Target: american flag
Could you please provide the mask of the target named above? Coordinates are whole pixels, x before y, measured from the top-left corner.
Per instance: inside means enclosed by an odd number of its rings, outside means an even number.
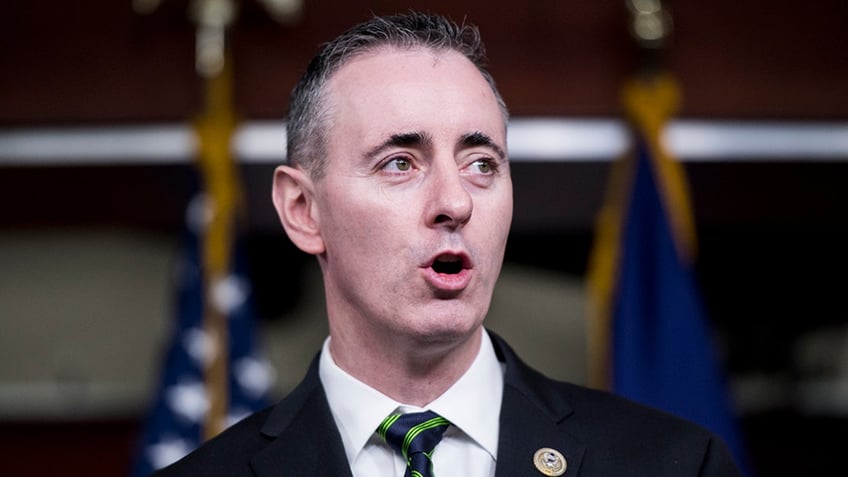
[[[201,195],[192,201],[187,214],[188,224],[183,254],[177,273],[176,315],[158,389],[143,431],[132,473],[133,477],[146,477],[154,471],[178,460],[200,445],[204,439],[204,427],[215,399],[223,399],[226,404],[226,425],[230,425],[268,404],[268,395],[274,380],[273,368],[259,354],[255,330],[256,326],[249,279],[245,271],[245,259],[237,241],[233,248],[231,274],[214,284],[206,284],[201,264],[201,231],[206,199]],[[227,347],[226,351],[227,386],[223,396],[209,392],[206,372],[217,351],[215,344],[204,327],[204,315],[206,306],[215,306],[226,318]]]

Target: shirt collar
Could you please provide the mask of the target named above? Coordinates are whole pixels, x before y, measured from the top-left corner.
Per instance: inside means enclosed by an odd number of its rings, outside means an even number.
[[[488,333],[481,329],[482,338],[479,352],[466,373],[443,394],[425,407],[441,415],[485,449],[492,457],[496,459],[500,411],[503,388],[503,369],[498,361]],[[394,400],[350,375],[336,365],[331,356],[328,337],[324,342],[319,361],[319,373],[333,417],[341,435],[348,461],[353,462],[384,418],[401,407],[405,410],[411,408]]]
[[[500,412],[503,390],[503,369],[497,358],[490,337],[485,331],[481,329],[482,337],[480,351],[471,366],[461,378],[444,393],[426,407],[439,414],[465,433],[482,447],[496,460],[497,452]]]
[[[337,366],[332,357],[329,346],[331,337],[327,337],[324,342],[319,360],[319,374],[333,417],[341,435],[348,461],[352,463],[384,418],[396,409],[399,403],[355,378]]]

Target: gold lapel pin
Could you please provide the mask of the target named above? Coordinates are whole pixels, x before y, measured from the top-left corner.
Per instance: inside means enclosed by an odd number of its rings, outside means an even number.
[[[555,477],[563,475],[567,469],[567,462],[564,456],[559,451],[549,448],[540,448],[534,455],[534,464],[538,471],[547,476]]]

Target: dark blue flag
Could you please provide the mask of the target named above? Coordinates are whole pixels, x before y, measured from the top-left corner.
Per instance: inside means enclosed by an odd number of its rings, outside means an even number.
[[[676,414],[701,424],[722,436],[732,449],[741,447],[718,359],[711,340],[711,331],[692,267],[681,260],[654,175],[647,149],[641,141],[636,150],[635,176],[622,230],[619,281],[612,308],[612,389],[615,393]]]
[[[725,384],[725,376],[712,340],[712,330],[698,287],[694,267],[694,225],[683,166],[666,154],[661,143],[662,132],[677,99],[675,84],[666,76],[652,81],[638,80],[625,89],[625,101],[633,121],[634,149],[616,164],[608,200],[603,210],[594,252],[591,276],[596,310],[593,349],[595,383],[625,397],[688,419],[710,429],[725,440],[744,473],[750,475],[737,422]]]

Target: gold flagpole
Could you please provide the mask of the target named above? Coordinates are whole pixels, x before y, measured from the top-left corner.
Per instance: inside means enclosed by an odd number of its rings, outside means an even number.
[[[203,369],[208,407],[202,426],[202,439],[207,440],[227,428],[229,403],[229,318],[227,298],[231,281],[233,249],[240,215],[244,208],[242,186],[238,166],[231,153],[231,143],[239,121],[234,106],[234,75],[232,58],[227,40],[227,32],[237,16],[237,0],[190,0],[189,14],[196,25],[196,69],[203,83],[204,92],[202,112],[192,121],[199,148],[196,162],[202,181],[202,228],[199,233],[204,291],[204,300],[202,324],[207,343]],[[293,24],[300,18],[303,10],[302,0],[258,0],[273,19],[283,24]],[[133,8],[138,14],[151,14],[159,8],[163,0],[132,0]]]
[[[229,401],[227,368],[229,349],[228,315],[221,296],[231,272],[231,260],[239,214],[243,206],[242,185],[237,164],[231,154],[231,142],[238,123],[234,107],[234,84],[233,63],[226,37],[227,30],[235,20],[237,7],[234,0],[194,0],[191,5],[192,16],[197,24],[196,53],[196,69],[205,82],[204,110],[194,123],[199,142],[198,165],[202,176],[209,218],[202,242],[205,294],[203,326],[212,348],[205,372],[206,389],[210,407],[203,426],[203,439],[210,439],[227,427]],[[297,18],[301,10],[300,0],[263,0],[267,10],[279,21],[291,21]]]
[[[229,403],[227,369],[229,347],[228,318],[225,307],[220,304],[219,294],[231,272],[231,260],[238,209],[242,199],[241,186],[237,166],[231,154],[231,142],[237,123],[233,102],[233,68],[226,41],[226,30],[235,17],[235,6],[231,0],[194,0],[191,11],[197,24],[196,67],[205,84],[204,110],[193,122],[199,142],[197,162],[202,177],[207,217],[206,230],[201,240],[202,260],[205,287],[203,327],[211,345],[205,371],[205,382],[209,406],[203,427],[203,440],[209,439],[226,428]]]
[[[677,84],[671,76],[663,72],[659,63],[659,56],[669,37],[672,25],[671,16],[660,0],[625,0],[630,15],[629,29],[641,56],[640,72],[623,85],[622,101],[632,132],[645,140],[655,162],[660,192],[672,209],[669,217],[680,256],[687,260],[694,255],[694,224],[688,209],[688,192],[681,177],[683,173],[681,166],[669,157],[661,141],[662,131],[668,120],[677,110],[680,96]],[[590,258],[588,278],[589,316],[587,322],[588,340],[589,385],[596,388],[610,390],[612,386],[612,309],[620,265],[624,216],[633,176],[635,159],[633,149],[612,163],[605,198],[596,223],[595,241]]]

